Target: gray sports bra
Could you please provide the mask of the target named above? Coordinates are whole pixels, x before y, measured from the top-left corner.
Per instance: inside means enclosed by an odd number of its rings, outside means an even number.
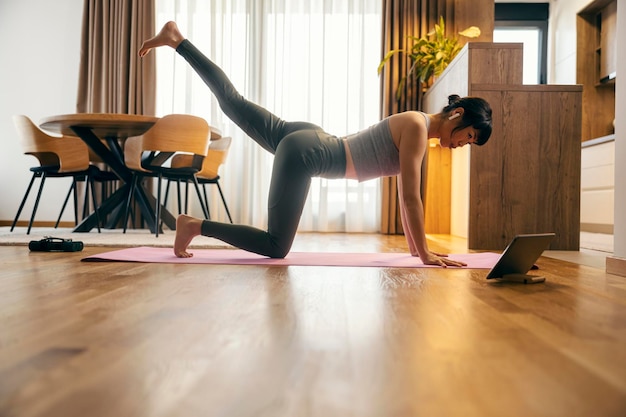
[[[348,144],[353,161],[357,177],[359,182],[365,181],[379,177],[399,175],[400,167],[399,152],[394,143],[393,139],[389,126],[389,120],[387,118],[372,126],[357,133],[350,135],[345,138]],[[426,121],[427,128],[429,128],[430,120],[426,113],[418,112],[423,115]]]

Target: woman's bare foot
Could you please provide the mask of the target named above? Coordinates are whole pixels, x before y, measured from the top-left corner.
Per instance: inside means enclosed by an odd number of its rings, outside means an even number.
[[[175,22],[169,20],[163,27],[159,33],[154,37],[144,41],[139,51],[139,56],[142,57],[146,55],[152,48],[163,46],[169,46],[175,49],[185,38],[180,32]]]
[[[176,221],[176,232],[174,246],[174,252],[177,257],[182,258],[189,258],[193,256],[193,254],[186,251],[193,238],[201,234],[201,230],[202,220],[186,215],[180,215]]]

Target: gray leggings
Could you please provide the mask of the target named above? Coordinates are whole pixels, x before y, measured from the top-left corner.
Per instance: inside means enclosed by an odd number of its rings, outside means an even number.
[[[208,86],[216,97],[222,111],[252,139],[265,149],[275,155],[270,186],[268,204],[268,227],[266,231],[248,226],[223,223],[207,220],[203,221],[201,232],[204,236],[216,238],[241,249],[274,258],[283,258],[289,252],[294,239],[309,189],[312,177],[341,178],[345,177],[346,157],[343,141],[336,137],[326,133],[318,126],[304,122],[286,122],[265,109],[247,100],[239,94],[223,71],[205,56],[188,40],[184,40],[176,50],[192,67]]]

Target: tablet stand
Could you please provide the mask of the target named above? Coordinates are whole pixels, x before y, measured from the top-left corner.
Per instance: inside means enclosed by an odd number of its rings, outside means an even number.
[[[531,284],[540,283],[545,281],[545,277],[525,274],[516,273],[514,274],[506,274],[497,280],[501,281],[508,282],[521,282],[525,284]]]

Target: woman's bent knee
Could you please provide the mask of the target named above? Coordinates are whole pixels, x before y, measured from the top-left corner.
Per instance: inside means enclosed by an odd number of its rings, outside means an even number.
[[[266,257],[267,256],[274,259],[282,259],[286,257],[290,251],[290,248],[284,248],[273,245],[273,247],[266,253]]]

